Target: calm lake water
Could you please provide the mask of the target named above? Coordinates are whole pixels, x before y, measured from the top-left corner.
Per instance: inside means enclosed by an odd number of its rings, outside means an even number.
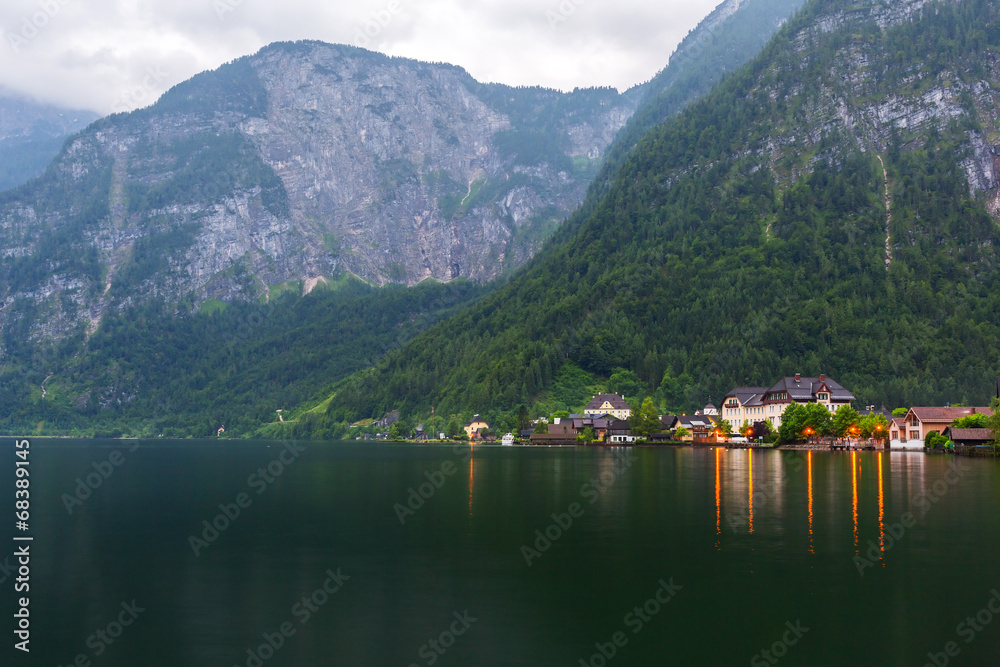
[[[12,650],[12,579],[4,581],[6,664],[71,665],[79,656],[100,667],[201,666],[618,665],[914,665],[934,664],[971,665],[1000,665],[1000,616],[988,610],[1000,583],[1000,463],[915,454],[756,452],[703,449],[543,449],[433,446],[346,443],[166,442],[133,443],[35,439],[31,448],[31,658]],[[13,439],[3,441],[8,479],[13,477]],[[11,512],[5,511],[3,544],[11,545]],[[12,491],[1,501],[11,510]]]

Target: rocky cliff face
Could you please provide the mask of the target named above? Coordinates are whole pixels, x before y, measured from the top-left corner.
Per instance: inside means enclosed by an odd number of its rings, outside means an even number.
[[[990,35],[975,26],[954,25],[951,38],[975,45],[978,63],[964,62],[960,68],[937,59],[952,44],[906,44],[904,28],[928,12],[939,13],[938,4],[927,0],[903,0],[892,3],[864,3],[850,7],[838,2],[835,9],[817,16],[812,24],[791,36],[794,52],[802,56],[771,68],[771,99],[785,99],[797,108],[795,114],[749,150],[770,156],[775,171],[782,174],[780,163],[785,153],[815,150],[818,156],[836,154],[840,150],[827,139],[832,136],[866,150],[885,154],[895,142],[896,148],[934,128],[943,129],[954,122],[965,128],[968,141],[962,164],[972,193],[989,198],[991,213],[1000,215],[1000,94],[995,81],[1000,80],[1000,56],[995,45],[1000,35]],[[821,66],[828,67],[836,84],[823,86],[819,94],[804,95],[791,84]],[[879,47],[860,46],[845,38],[853,32],[869,39],[878,30]],[[953,0],[953,4],[986,0]]]
[[[623,95],[609,88],[570,92],[478,84],[462,68],[387,57],[355,48],[310,42],[277,44],[177,86],[151,108],[97,122],[65,149],[42,182],[0,198],[0,304],[0,327],[28,318],[42,324],[42,333],[65,334],[83,321],[91,331],[110,305],[158,296],[169,301],[266,297],[275,286],[307,289],[346,271],[378,284],[466,278],[486,281],[527,260],[542,240],[578,205],[607,147],[638,105],[639,89]]]
[[[18,186],[39,175],[58,153],[65,139],[99,117],[91,111],[73,110],[37,103],[22,97],[0,91],[0,191]]]

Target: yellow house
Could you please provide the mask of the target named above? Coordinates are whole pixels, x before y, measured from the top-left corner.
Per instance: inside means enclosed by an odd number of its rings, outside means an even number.
[[[464,430],[467,436],[471,439],[476,439],[479,435],[480,431],[488,431],[490,427],[486,422],[480,419],[479,415],[475,415],[473,419],[464,426]]]
[[[585,417],[601,417],[605,415],[611,415],[617,419],[626,420],[631,416],[631,410],[628,404],[623,397],[615,394],[601,394],[593,397],[584,410]]]

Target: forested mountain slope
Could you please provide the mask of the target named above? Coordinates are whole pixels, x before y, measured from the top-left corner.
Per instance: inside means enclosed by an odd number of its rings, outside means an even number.
[[[534,401],[569,362],[605,378],[618,368],[633,370],[666,408],[691,408],[740,384],[767,384],[781,374],[825,372],[852,390],[862,403],[925,404],[966,399],[979,402],[991,395],[1000,351],[1000,266],[997,261],[1000,164],[1000,1],[984,0],[878,2],[810,1],[758,57],[708,96],[645,136],[598,206],[576,224],[574,236],[540,254],[513,282],[453,319],[429,330],[370,370],[339,386],[328,409],[328,425],[388,410],[499,413]]]
[[[225,424],[228,435],[244,435],[350,373],[374,364],[380,356],[495,286],[422,285],[411,291],[373,289],[330,277],[340,270],[405,282],[417,278],[398,264],[387,273],[369,272],[392,258],[393,248],[420,253],[440,277],[453,275],[454,242],[474,253],[492,253],[481,235],[505,228],[492,223],[513,210],[514,234],[501,240],[505,250],[470,276],[481,277],[518,265],[581,198],[584,185],[604,158],[602,147],[639,98],[642,118],[661,118],[708,91],[725,72],[752,58],[800,0],[726,0],[684,41],[660,76],[622,96],[604,89],[569,93],[478,84],[456,67],[425,64],[316,43],[280,44],[180,85],[150,109],[103,120],[73,143],[40,182],[7,196],[0,213],[6,256],[0,267],[0,384],[0,428],[8,432],[209,435]],[[509,126],[480,141],[437,141],[447,128],[454,138],[488,131],[451,108],[470,106]],[[341,207],[331,196],[346,187],[358,190],[346,237],[316,230],[335,223]],[[565,195],[555,209],[515,203],[522,194],[549,196],[557,190]],[[379,95],[412,106],[412,94],[418,106],[397,111],[391,120],[369,102]],[[409,234],[428,234],[439,227],[447,238],[442,253],[414,242]],[[431,191],[431,218],[421,211],[415,227],[401,210]],[[408,146],[420,183],[405,176],[404,162],[385,157]],[[617,157],[592,190],[599,193],[630,148],[618,140]],[[481,169],[484,178],[465,190],[447,179]],[[296,222],[299,209],[312,211],[310,221]],[[634,145],[635,125],[619,137]],[[266,320],[267,326],[246,326],[249,320]],[[424,159],[413,161],[413,145]],[[458,275],[470,266],[461,259]]]

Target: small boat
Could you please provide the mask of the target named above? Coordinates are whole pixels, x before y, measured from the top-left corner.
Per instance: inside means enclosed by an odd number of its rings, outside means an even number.
[[[502,446],[513,446],[515,440],[515,436],[510,432],[502,437]]]

